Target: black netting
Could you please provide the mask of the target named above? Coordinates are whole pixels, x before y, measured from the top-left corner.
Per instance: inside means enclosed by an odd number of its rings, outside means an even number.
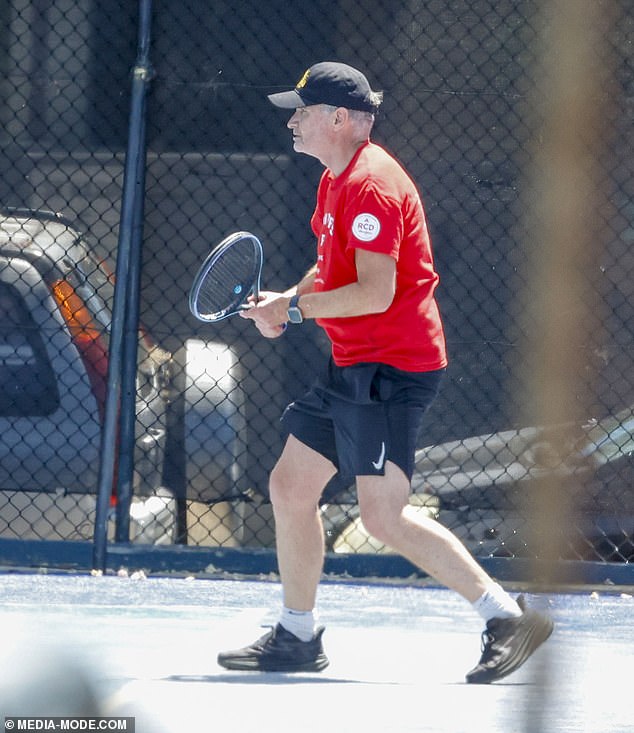
[[[525,174],[540,131],[531,103],[536,82],[536,3],[513,0],[456,0],[269,2],[185,2],[155,6],[151,32],[152,77],[147,96],[147,145],[138,362],[134,497],[130,511],[132,540],[210,546],[273,547],[274,530],[266,480],[284,441],[279,420],[285,405],[311,383],[316,365],[325,361],[329,345],[311,322],[272,342],[261,338],[249,322],[235,317],[214,325],[198,323],[189,313],[187,297],[194,273],[212,246],[234,230],[253,231],[264,243],[263,288],[284,289],[297,281],[313,261],[309,222],[321,165],[292,152],[285,114],[268,103],[266,94],[294,85],[307,65],[334,58],[361,68],[385,97],[373,136],[404,163],[423,194],[441,280],[438,296],[446,327],[451,363],[443,392],[430,411],[420,442],[412,503],[454,529],[477,555],[536,556],[524,500],[549,451],[548,427],[525,423],[518,363],[528,326],[518,309],[518,294],[529,287],[530,223],[526,221]],[[0,310],[0,538],[89,539],[94,519],[112,300],[131,95],[131,74],[137,53],[138,7],[127,0],[8,1],[0,7],[0,299],[18,313],[16,325]],[[631,6],[621,1],[597,63],[607,54],[614,73],[599,104],[605,111],[605,150],[598,185],[609,204],[596,209],[601,243],[587,276],[587,289],[600,292],[601,310],[578,358],[587,378],[587,422],[572,425],[568,468],[577,453],[593,458],[582,477],[571,467],[563,484],[574,498],[576,537],[565,553],[571,558],[625,561],[634,559],[633,451],[634,447],[634,224],[632,115],[634,102]],[[338,552],[377,552],[361,525],[352,487],[332,485],[322,507],[329,548]]]

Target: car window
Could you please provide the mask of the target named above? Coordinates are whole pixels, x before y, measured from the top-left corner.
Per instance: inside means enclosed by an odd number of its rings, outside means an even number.
[[[0,282],[0,415],[9,416],[47,415],[53,412],[59,405],[60,398],[53,370],[48,358],[40,332],[22,298],[16,288],[6,283]]]

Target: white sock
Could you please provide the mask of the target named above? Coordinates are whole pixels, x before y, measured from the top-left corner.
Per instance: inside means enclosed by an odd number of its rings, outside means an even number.
[[[302,641],[306,642],[311,640],[314,636],[316,619],[313,611],[297,611],[284,606],[280,618],[280,624],[288,631],[292,633]]]
[[[496,583],[489,587],[478,600],[475,601],[472,605],[475,611],[487,622],[494,618],[505,618],[518,617],[522,615],[522,611],[516,602],[500,585]]]

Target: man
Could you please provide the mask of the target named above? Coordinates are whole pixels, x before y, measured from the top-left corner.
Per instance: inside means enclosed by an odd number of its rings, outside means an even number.
[[[337,472],[355,479],[361,518],[368,532],[470,602],[487,623],[482,659],[467,675],[467,682],[489,683],[516,670],[552,632],[552,621],[513,599],[486,574],[458,539],[440,523],[412,512],[408,503],[418,433],[423,415],[434,399],[447,363],[443,330],[434,294],[438,282],[423,207],[415,185],[397,161],[369,138],[383,94],[374,92],[362,72],[341,63],[323,62],[308,68],[294,90],[268,96],[275,106],[295,110],[288,123],[295,151],[318,158],[324,166],[311,225],[317,240],[316,264],[296,286],[283,293],[266,292],[244,313],[267,338],[279,337],[288,325],[315,318],[333,343],[329,369],[306,395],[289,405],[282,418],[289,437],[269,480],[275,520],[278,561],[283,593],[283,607],[278,625],[249,647],[219,654],[218,663],[228,669],[293,672],[321,670],[328,665],[321,639],[324,629],[315,627],[314,607],[323,564],[324,542],[318,504],[323,489]]]

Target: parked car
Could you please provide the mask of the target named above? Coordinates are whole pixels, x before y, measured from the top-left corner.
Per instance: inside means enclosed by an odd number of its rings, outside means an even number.
[[[49,212],[16,209],[0,211],[0,537],[27,539],[88,539],[93,531],[107,384],[108,355],[114,288],[106,253],[100,253],[95,242],[90,247],[71,221]],[[176,360],[140,328],[138,342],[133,502],[130,511],[131,540],[164,544],[175,540],[177,531],[187,531],[177,525],[176,499],[195,498],[201,491],[201,476],[206,480],[204,500],[230,495],[231,484],[239,484],[243,447],[237,449],[243,427],[241,390],[230,372],[231,351],[212,344],[208,349],[196,341],[196,359],[186,363],[193,349],[186,344]],[[185,425],[187,433],[169,437],[167,429]],[[165,486],[165,474],[170,473],[175,486]],[[188,454],[196,460],[195,471],[187,460]],[[202,370],[207,389],[197,381]],[[232,392],[218,395],[219,385]]]
[[[527,513],[527,506],[536,506],[531,495],[540,479],[551,476],[558,490],[565,492],[566,521],[562,527],[563,552],[568,559],[603,560],[626,562],[634,560],[634,405],[609,416],[581,425],[568,425],[563,428],[570,440],[563,456],[555,449],[551,429],[534,427],[479,436],[431,447],[417,452],[415,490],[429,492],[439,501],[439,520],[452,527],[475,554],[482,555],[533,557],[540,554],[539,523]]]
[[[0,214],[0,537],[81,539],[91,535],[100,460],[100,445],[106,395],[109,339],[114,286],[111,275],[70,222],[52,213],[10,209]],[[136,411],[135,470],[135,492],[146,499],[161,486],[165,447],[171,356],[141,331],[139,337]],[[132,535],[142,535],[144,528],[133,522]],[[143,506],[135,506],[134,512],[143,516]]]

